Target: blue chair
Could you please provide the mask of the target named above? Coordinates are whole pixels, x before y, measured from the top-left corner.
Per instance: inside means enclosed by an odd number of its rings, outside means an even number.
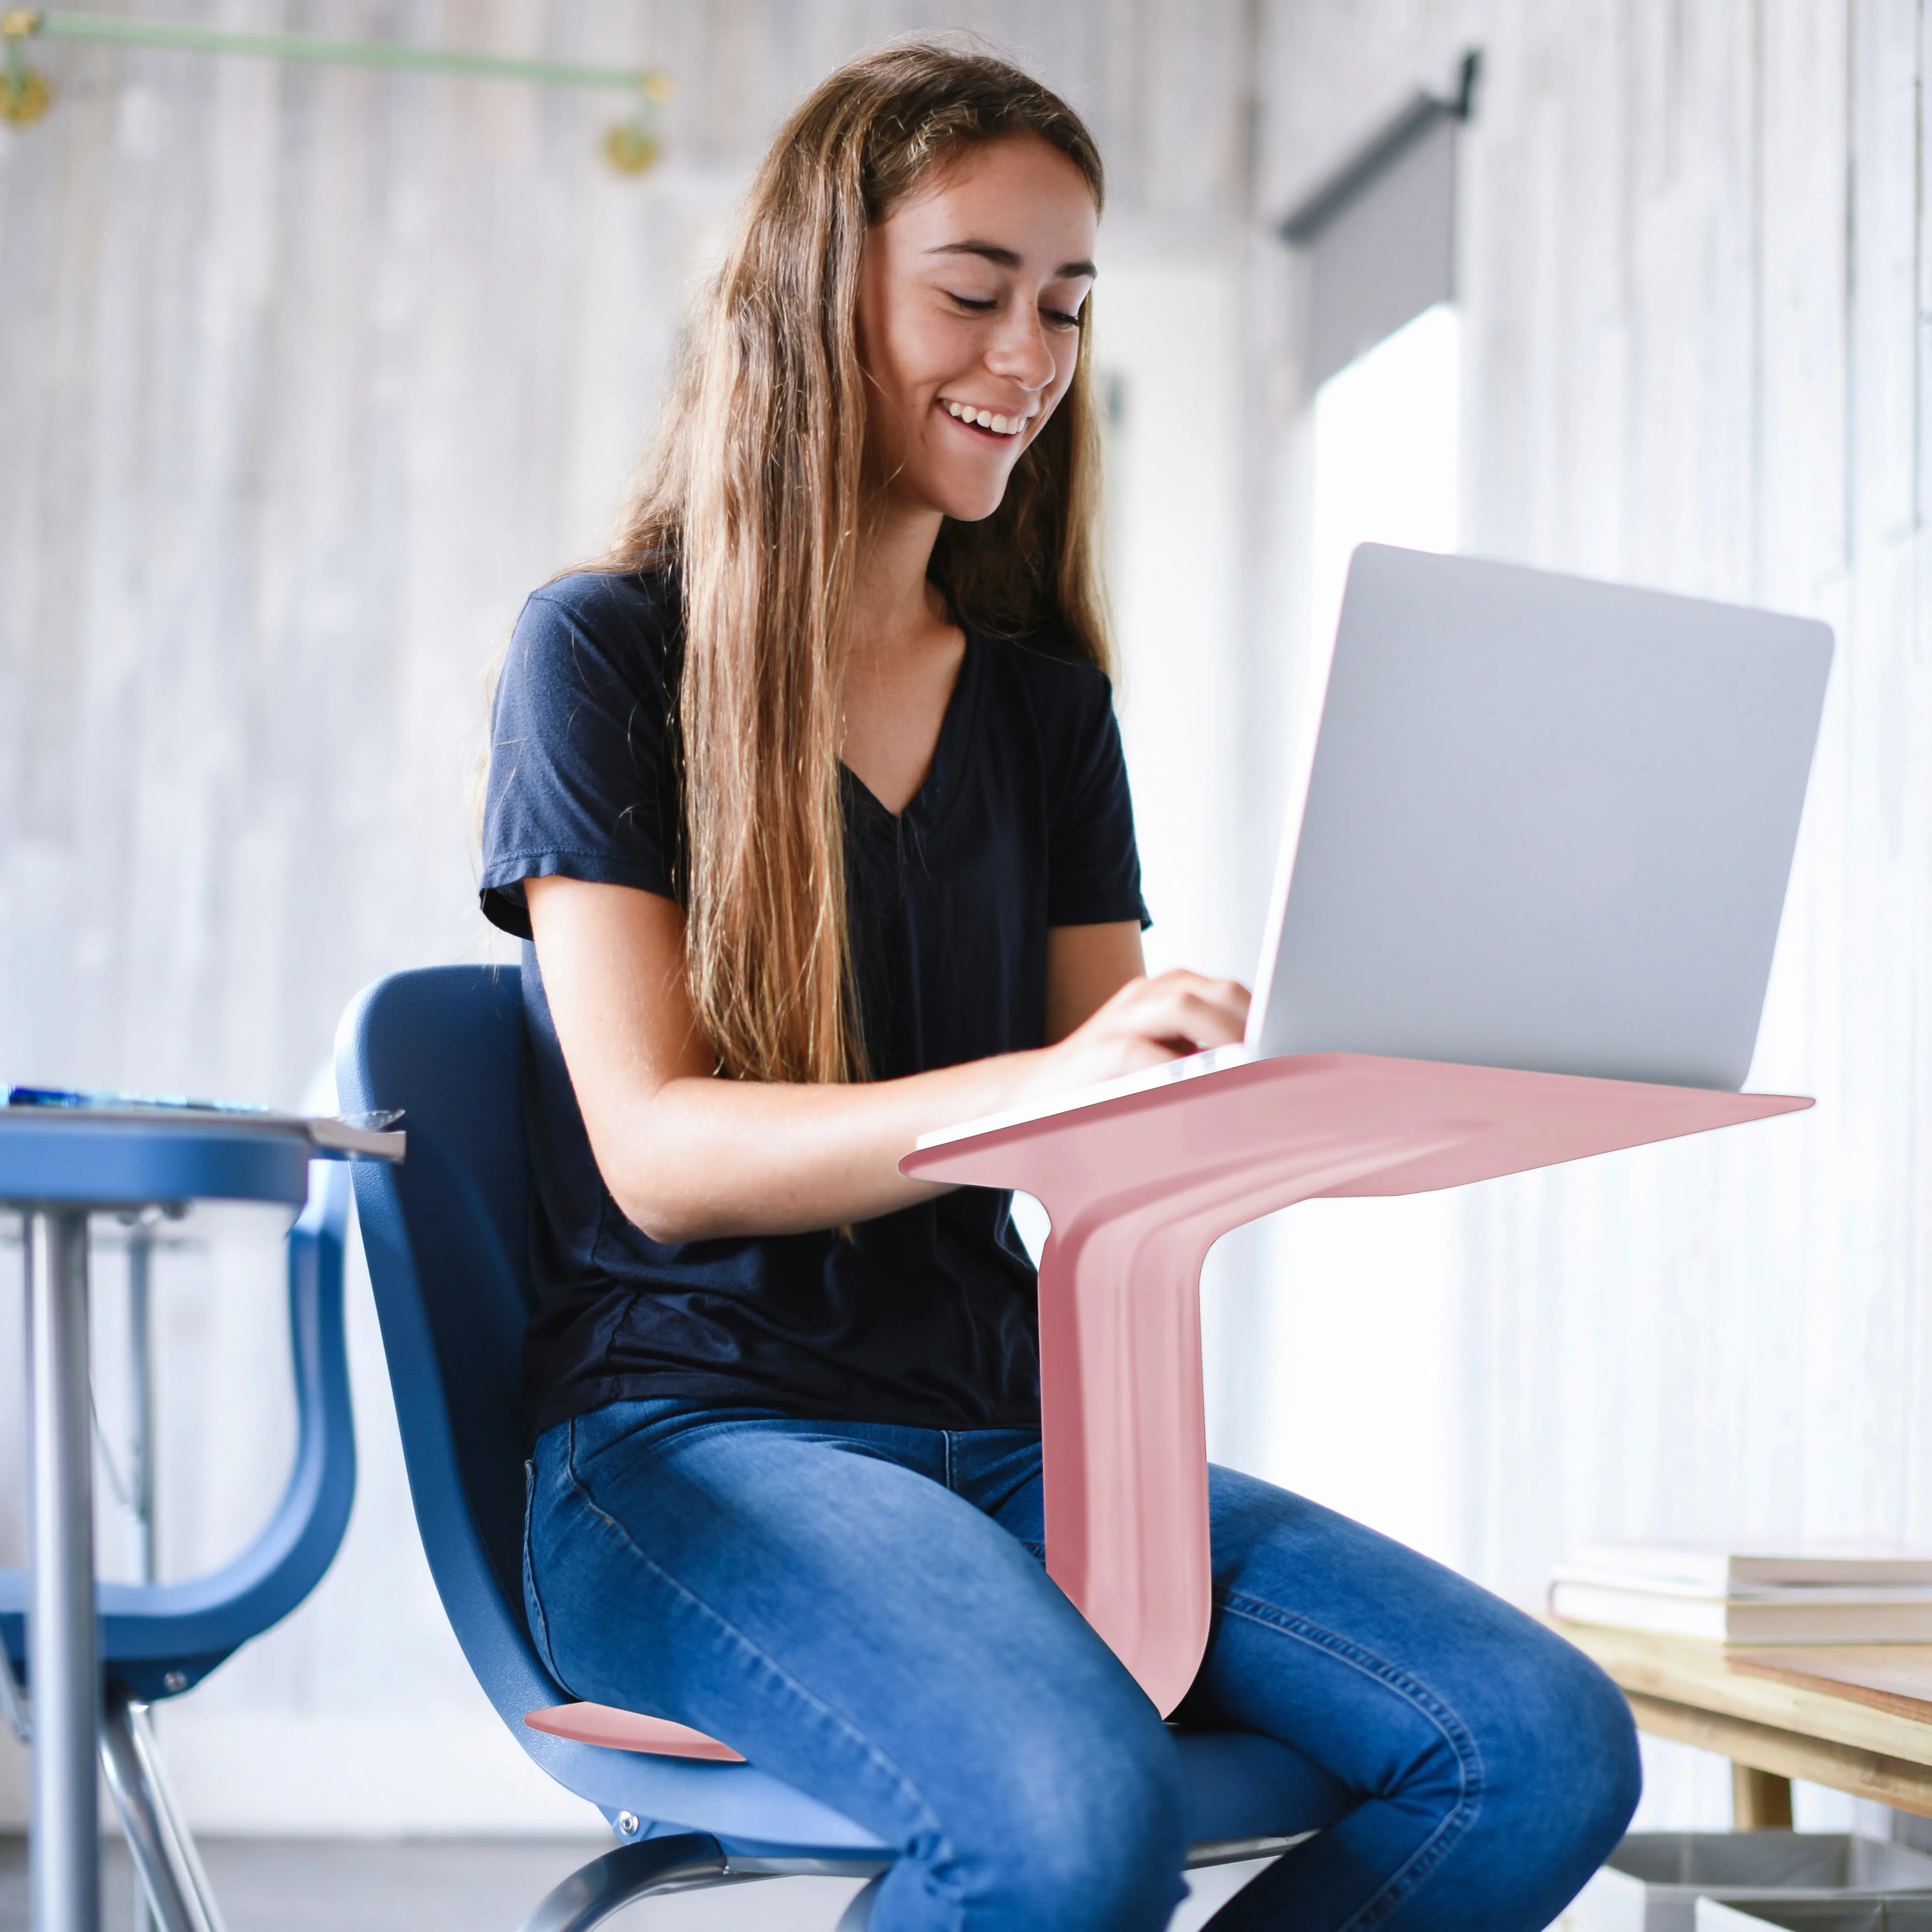
[[[893,1849],[808,1792],[745,1762],[722,1763],[610,1748],[531,1730],[525,1715],[568,1699],[537,1659],[526,1624],[520,1576],[524,1479],[520,1410],[520,1346],[532,1302],[528,1258],[530,1185],[520,1106],[524,1030],[519,968],[466,965],[402,971],[370,986],[346,1013],[338,1038],[337,1084],[346,1111],[402,1110],[408,1153],[400,1168],[359,1162],[352,1170],[358,1212],[391,1373],[416,1514],[434,1579],[465,1656],[499,1714],[532,1758],[567,1789],[596,1804],[627,1844],[585,1866],[538,1905],[523,1932],[579,1932],[650,1892],[788,1874],[873,1876],[890,1868]],[[1292,1750],[1252,1733],[1182,1733],[1190,1788],[1190,1864],[1265,1856],[1305,1836],[1307,1767]]]
[[[220,1924],[190,1838],[169,1794],[147,1720],[148,1705],[188,1691],[243,1645],[268,1630],[306,1598],[333,1560],[350,1517],[356,1483],[355,1447],[343,1321],[343,1264],[350,1184],[344,1162],[319,1159],[310,1164],[308,1201],[289,1235],[287,1256],[290,1319],[298,1419],[294,1462],[284,1495],[266,1527],[242,1553],[217,1571],[178,1582],[100,1582],[96,1587],[103,1690],[101,1760],[149,1900],[166,1932],[200,1932]],[[16,1677],[26,1679],[25,1572],[0,1570],[0,1644]]]

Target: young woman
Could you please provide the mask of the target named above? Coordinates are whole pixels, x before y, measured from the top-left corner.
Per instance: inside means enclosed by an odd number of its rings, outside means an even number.
[[[534,1454],[525,1582],[532,1630],[548,1667],[574,1695],[688,1722],[864,1823],[901,1853],[875,1894],[874,1932],[1153,1932],[1179,1898],[1185,1828],[1177,1749],[1154,1708],[1043,1572],[1034,1275],[998,1193],[912,1184],[896,1166],[921,1132],[1238,1037],[1246,992],[1188,972],[1143,976],[1138,871],[1094,570],[1094,448],[1085,345],[1102,174],[1090,136],[1062,101],[999,61],[904,44],[841,69],[794,114],[758,173],[614,560],[538,591],[519,620],[497,688],[484,837],[484,906],[524,947],[538,1306],[526,1350]],[[1303,1824],[1325,1828],[1223,1908],[1217,1926],[1540,1932],[1616,1840],[1638,1788],[1634,1736],[1619,1694],[1581,1655],[1495,1598],[1402,1547],[1262,1482],[1213,1472],[1215,1623],[1180,1722],[1271,1734],[1306,1766]]]

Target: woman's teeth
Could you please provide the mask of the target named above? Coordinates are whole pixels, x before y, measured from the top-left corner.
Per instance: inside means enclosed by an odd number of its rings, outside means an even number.
[[[946,400],[944,404],[950,415],[963,422],[993,430],[996,434],[1012,436],[1019,434],[1028,419],[1023,416],[1009,417],[984,410],[979,410]]]

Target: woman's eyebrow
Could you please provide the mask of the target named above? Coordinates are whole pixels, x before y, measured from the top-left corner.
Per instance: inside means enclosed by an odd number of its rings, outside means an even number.
[[[996,243],[970,240],[934,246],[925,251],[930,254],[967,254],[979,256],[1003,268],[1016,271],[1023,266],[1022,259],[1017,252]],[[1096,280],[1098,272],[1093,262],[1083,259],[1061,264],[1052,278],[1057,280],[1081,277]]]

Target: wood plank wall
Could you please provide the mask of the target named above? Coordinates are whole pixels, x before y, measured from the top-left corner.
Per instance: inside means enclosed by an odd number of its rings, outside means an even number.
[[[0,1073],[8,1078],[298,1101],[356,988],[385,970],[477,954],[491,944],[476,911],[466,783],[481,735],[483,667],[530,586],[597,547],[649,426],[687,292],[709,266],[745,176],[792,101],[841,58],[902,30],[974,28],[1019,54],[1090,116],[1112,168],[1112,232],[1238,250],[1246,182],[1252,19],[1240,0],[1078,0],[1052,7],[899,0],[117,0],[146,16],[663,66],[676,82],[663,168],[640,181],[608,170],[597,144],[627,103],[597,94],[64,44],[33,50],[58,91],[43,124],[0,135]],[[312,1605],[187,1701],[170,1735],[194,1811],[242,1828],[527,1829],[566,1821],[467,1684],[418,1556],[369,1309],[352,1308],[363,1482],[348,1545]],[[163,1564],[185,1574],[235,1548],[274,1494],[288,1427],[270,1252],[253,1235],[177,1256],[163,1269]],[[16,1432],[0,1426],[0,1562],[19,1560]],[[17,1386],[17,1288],[0,1257],[0,1388]],[[104,1410],[117,1412],[112,1268],[100,1298]],[[0,1740],[0,1821],[20,1817],[18,1767]],[[122,1558],[113,1512],[104,1508],[104,1552]]]
[[[1244,263],[1250,320],[1243,749],[1250,801],[1270,800],[1296,670],[1306,440],[1294,379],[1294,279],[1266,225],[1425,78],[1480,44],[1486,71],[1460,184],[1468,542],[1488,553],[1823,614],[1842,649],[1756,1081],[1818,1094],[1814,1115],[1472,1195],[1454,1235],[1456,1440],[1415,1444],[1459,1468],[1458,1552],[1485,1582],[1529,1594],[1565,1541],[1584,1534],[1930,1533],[1924,1127],[1932,1101],[1924,489],[1932,455],[1921,0],[1072,0],[1058,6],[595,0],[139,0],[154,15],[662,63],[680,82],[666,168],[643,183],[610,176],[592,153],[613,106],[595,97],[140,52],[47,50],[61,99],[41,128],[0,136],[0,1067],[10,1076],[297,1098],[349,994],[378,970],[478,950],[463,790],[480,719],[482,664],[530,584],[595,545],[650,418],[680,308],[750,161],[788,101],[848,50],[942,17],[1014,44],[1093,115],[1111,160],[1124,231]],[[396,1713],[377,1808],[422,1825],[488,1820],[488,1795],[424,1792],[431,1720],[482,1748],[414,1548],[366,1332],[358,1368],[375,1413],[358,1526],[304,1635],[242,1660],[201,1695],[268,1750],[330,1732],[364,1762],[376,1708]],[[268,1487],[246,1404],[222,1424],[178,1423],[178,1563],[212,1553]],[[1223,1379],[1233,1438],[1265,1445],[1269,1352],[1294,1347],[1297,1283],[1236,1283],[1246,1345]],[[236,1318],[206,1272],[182,1282],[178,1361]],[[0,1441],[0,1544],[18,1547],[13,1445]],[[312,1828],[329,1789],[319,1777],[299,1793]],[[1241,862],[1264,879],[1270,837],[1255,836]],[[238,1381],[273,1372],[264,1354],[234,1360]]]

